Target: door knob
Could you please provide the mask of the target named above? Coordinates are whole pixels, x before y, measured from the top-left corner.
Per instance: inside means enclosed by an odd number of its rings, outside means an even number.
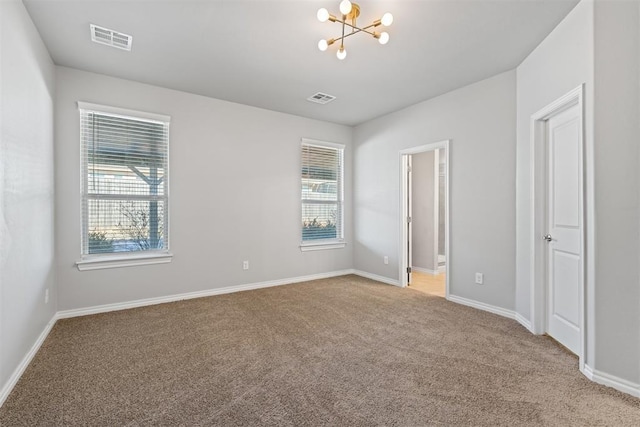
[[[549,234],[545,234],[547,235],[543,236],[543,240],[545,240],[547,242],[551,242],[553,239],[551,235]]]

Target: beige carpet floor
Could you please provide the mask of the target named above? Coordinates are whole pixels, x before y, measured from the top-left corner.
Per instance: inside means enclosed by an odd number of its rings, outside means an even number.
[[[577,359],[546,337],[532,335],[514,321],[411,290],[384,285],[354,276],[344,277],[159,305],[59,321],[0,411],[0,426],[55,426],[59,425],[128,426],[165,425],[204,426],[264,425],[409,426],[431,425],[498,426],[640,426],[640,400],[588,381],[577,369]]]

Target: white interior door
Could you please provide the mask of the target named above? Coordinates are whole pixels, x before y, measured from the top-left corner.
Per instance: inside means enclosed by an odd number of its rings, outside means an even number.
[[[582,190],[580,110],[577,105],[550,118],[547,123],[547,172],[548,176],[547,199],[547,235],[543,237],[548,242],[547,261],[547,333],[574,353],[579,354],[580,350],[580,291],[583,279],[582,264]]]

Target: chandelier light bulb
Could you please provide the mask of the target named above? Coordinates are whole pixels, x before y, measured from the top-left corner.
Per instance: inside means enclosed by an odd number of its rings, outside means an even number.
[[[320,22],[326,22],[329,18],[329,13],[327,9],[325,8],[320,8],[317,13],[317,17]]]
[[[381,21],[380,21],[383,26],[390,26],[393,22],[393,16],[391,13],[387,12],[382,16]]]
[[[323,39],[318,42],[318,47],[320,51],[326,51],[328,47],[328,44],[326,40],[324,39]]]
[[[390,37],[388,33],[386,32],[382,32],[379,37],[378,40],[381,45],[386,45],[389,40]]]
[[[348,0],[344,0],[340,3],[339,8],[340,10],[343,15],[346,15],[350,13],[352,8],[352,5],[350,1]]]
[[[340,47],[340,48],[337,52],[337,58],[340,60],[344,60],[346,57],[347,53],[344,47]]]

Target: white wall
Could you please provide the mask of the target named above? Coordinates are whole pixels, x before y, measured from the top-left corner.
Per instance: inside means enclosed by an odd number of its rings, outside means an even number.
[[[56,295],[54,266],[53,106],[54,102],[55,67],[21,1],[1,1],[0,6],[0,256],[0,396],[4,391],[13,374],[56,311]],[[51,297],[47,306],[44,302],[44,293],[48,287]]]
[[[435,171],[435,150],[412,155],[412,263],[414,267],[435,271],[437,270],[435,247],[435,181],[434,177]]]
[[[270,111],[186,93],[66,68],[57,67],[56,135],[56,213],[57,251],[60,309],[65,310],[294,277],[350,269],[353,264],[351,197],[352,128]],[[76,101],[81,101],[170,115],[170,250],[174,255],[173,261],[168,264],[79,272],[73,264],[80,258],[80,227],[79,120]],[[300,137],[346,144],[345,211],[346,248],[302,253],[300,249]],[[250,260],[250,270],[242,271],[242,260]]]
[[[514,309],[515,275],[515,124],[516,88],[515,71],[510,71],[360,125],[355,130],[354,180],[355,268],[399,281],[400,207],[400,150],[447,139],[451,140],[450,185],[451,207],[451,229],[450,290],[452,294],[507,309]],[[485,284],[481,286],[474,284],[474,272],[484,272]],[[389,265],[383,265],[384,255],[389,255]]]
[[[532,227],[530,220],[530,116],[580,84],[585,84],[585,139],[587,168],[593,170],[595,179],[586,181],[586,204],[593,203],[595,212],[586,212],[586,225],[595,231],[595,241],[587,240],[587,261],[592,263],[587,269],[587,327],[594,335],[594,340],[588,340],[585,363],[598,374],[610,375],[637,385],[640,381],[640,272],[637,264],[640,257],[639,152],[640,95],[639,40],[640,3],[624,1],[601,1],[583,0],[534,51],[517,69],[517,114],[518,118],[517,181],[517,278],[516,311],[525,318],[530,318],[530,234]]]
[[[400,150],[451,138],[451,294],[516,311],[525,318],[530,318],[529,247],[529,116],[583,82],[586,89],[586,142],[596,149],[587,155],[595,168],[594,196],[597,218],[587,218],[596,231],[595,278],[587,296],[596,316],[587,320],[597,339],[588,345],[587,362],[594,370],[640,384],[640,151],[637,145],[640,135],[640,3],[583,0],[515,71],[507,72],[366,123],[354,129],[61,67],[56,70],[20,0],[0,1],[0,129],[0,386],[4,385],[56,311],[299,276],[354,268],[398,281],[400,230]],[[78,100],[171,115],[171,250],[175,255],[172,264],[81,272],[73,265],[80,255],[80,229]],[[346,143],[346,249],[304,253],[299,252],[299,137]],[[56,115],[55,184],[55,224],[54,219],[53,152],[54,98]],[[474,272],[485,273],[485,286],[473,284]],[[242,272],[241,262],[248,258],[251,270]],[[50,305],[44,305],[44,290],[50,289]],[[390,265],[383,265],[383,255],[390,256]]]
[[[595,1],[594,25],[595,43],[595,145],[594,149],[595,169],[596,247],[595,284],[595,362],[593,367],[597,370],[635,383],[640,394],[640,273],[639,269],[640,245],[640,176],[639,172],[640,114],[640,2],[608,1]]]
[[[516,235],[517,239],[516,274],[516,311],[526,319],[530,319],[530,294],[531,290],[529,262],[533,255],[530,251],[530,234],[533,226],[530,220],[530,119],[532,115],[563,95],[582,84],[585,84],[586,128],[585,141],[588,146],[593,139],[593,2],[583,1],[577,5],[542,43],[525,59],[517,69],[517,222]]]

